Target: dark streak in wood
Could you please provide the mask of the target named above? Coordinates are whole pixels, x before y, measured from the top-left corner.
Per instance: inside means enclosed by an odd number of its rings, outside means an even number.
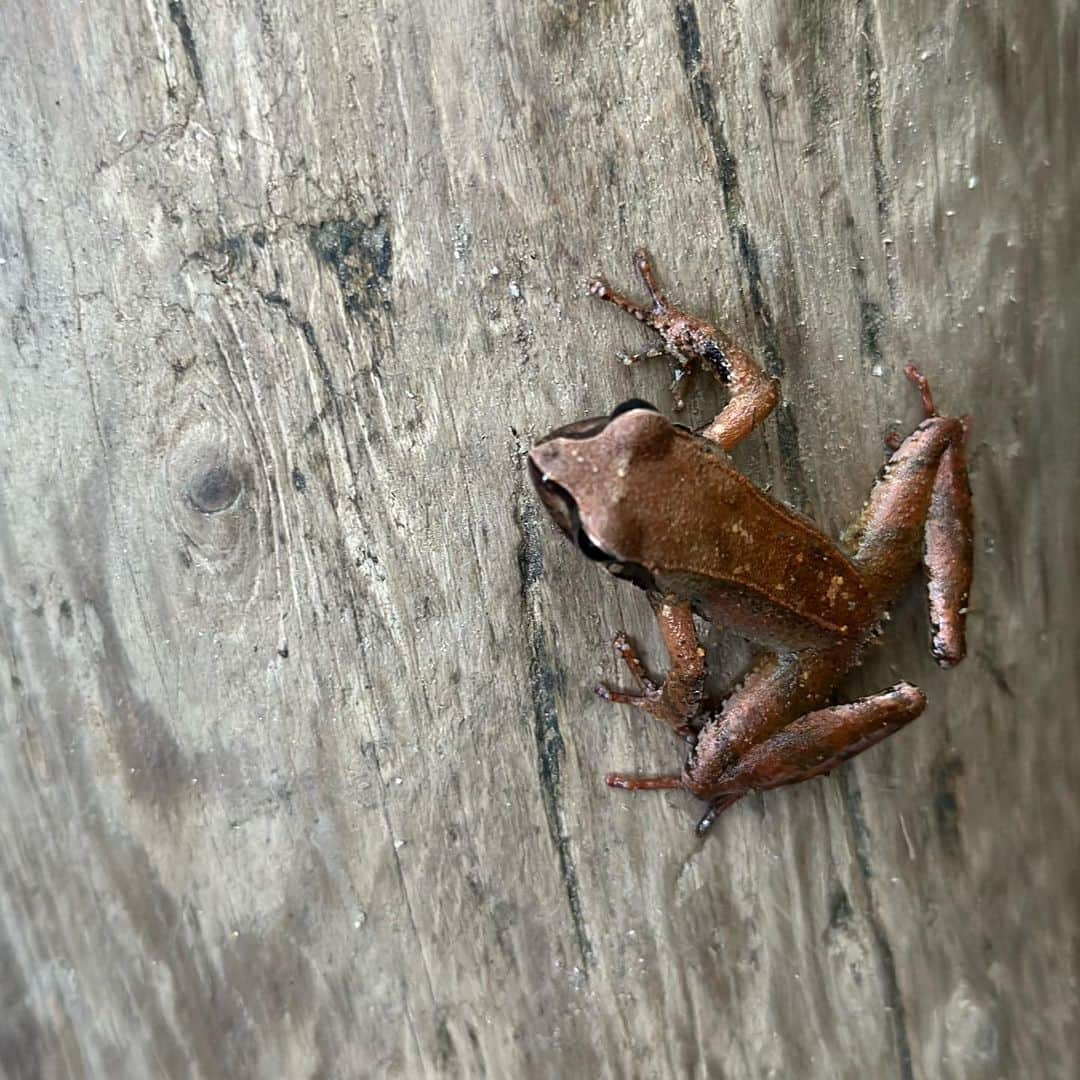
[[[378,213],[370,222],[346,220],[326,221],[310,231],[311,242],[320,259],[333,269],[341,289],[345,310],[354,315],[365,314],[378,308],[389,311],[391,307],[390,288],[392,281],[393,250],[390,231],[384,213]]]
[[[891,236],[892,204],[892,185],[885,157],[882,115],[880,58],[881,52],[872,0],[857,0],[856,11],[861,23],[862,64],[865,81],[865,105],[870,144],[874,186],[877,208],[879,239],[883,246],[890,303],[894,310],[897,303],[897,270],[895,262],[895,239]]]
[[[533,712],[538,778],[550,837],[556,851],[582,969],[587,975],[592,959],[592,947],[587,936],[581,902],[579,881],[569,837],[566,833],[560,803],[561,763],[565,750],[555,698],[558,678],[552,667],[536,607],[535,588],[542,578],[544,566],[539,524],[539,510],[526,485],[519,465],[517,494],[520,541],[518,562],[521,585],[521,608],[530,648],[529,681]]]
[[[874,841],[867,822],[858,783],[850,773],[840,770],[837,775],[840,790],[853,835],[855,857],[868,901],[864,913],[870,924],[874,945],[877,951],[882,997],[893,1036],[896,1068],[903,1080],[911,1080],[914,1076],[911,1047],[907,1029],[906,1010],[897,975],[896,961],[888,931],[882,921],[877,901],[871,852]]]
[[[200,91],[204,93],[203,75],[194,36],[185,6],[180,0],[169,0],[168,9],[170,18],[176,27],[179,34],[184,53],[191,70],[192,75]]]
[[[683,70],[689,82],[698,117],[706,131],[713,151],[731,238],[745,278],[764,354],[764,367],[770,374],[782,379],[785,368],[771,307],[766,297],[761,273],[758,249],[751,235],[739,186],[737,163],[717,111],[712,87],[703,68],[701,33],[695,6],[691,1],[676,4],[676,18]],[[775,410],[778,438],[788,498],[797,506],[805,507],[807,498],[798,442],[798,429],[794,413],[785,400]]]

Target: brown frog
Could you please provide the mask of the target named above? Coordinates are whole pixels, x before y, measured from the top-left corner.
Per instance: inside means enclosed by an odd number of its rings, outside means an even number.
[[[614,643],[642,690],[635,695],[596,688],[605,700],[640,707],[684,736],[692,747],[682,773],[664,776],[607,775],[608,785],[629,790],[685,788],[710,804],[697,828],[704,835],[717,816],[745,794],[822,776],[913,720],[925,709],[925,694],[906,682],[849,704],[827,705],[836,684],[859,660],[920,560],[927,570],[933,655],[943,667],[953,666],[965,656],[964,626],[973,562],[972,509],[965,455],[969,420],[937,415],[927,381],[914,366],[905,372],[921,393],[926,419],[894,450],[845,547],[752,484],[735,469],[726,453],[767,417],[779,401],[779,384],[722,332],[671,305],[658,286],[646,252],[638,250],[634,262],[654,302],[646,310],[595,278],[589,292],[620,307],[660,334],[662,347],[626,361],[667,353],[676,360],[676,383],[699,367],[710,371],[729,387],[729,401],[714,420],[696,432],[670,422],[645,402],[628,401],[609,415],[564,426],[535,445],[529,456],[530,473],[539,495],[560,529],[591,558],[647,591],[670,655],[670,669],[662,687],[652,682],[623,634]],[[766,645],[769,650],[719,707],[704,700],[705,663],[692,615]]]

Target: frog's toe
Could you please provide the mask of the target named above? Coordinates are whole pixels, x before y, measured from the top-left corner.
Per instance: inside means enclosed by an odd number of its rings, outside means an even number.
[[[622,704],[645,709],[651,711],[661,696],[661,692],[656,688],[651,686],[647,687],[644,694],[631,694],[611,689],[604,684],[597,684],[594,689],[596,694],[602,699],[615,704]]]
[[[613,648],[630,670],[631,674],[641,687],[644,696],[651,699],[659,695],[659,688],[649,677],[635,650],[624,632],[620,632],[614,639]]]
[[[681,775],[635,775],[616,773],[608,773],[604,780],[608,786],[625,790],[671,790],[678,789],[683,787]]]

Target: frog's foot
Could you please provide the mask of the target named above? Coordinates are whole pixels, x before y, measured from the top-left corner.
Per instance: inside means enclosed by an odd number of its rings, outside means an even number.
[[[692,687],[687,687],[683,679],[673,673],[663,686],[656,684],[648,675],[636,652],[623,632],[614,639],[613,646],[641,688],[641,694],[631,694],[610,689],[604,684],[596,685],[595,691],[602,699],[617,704],[623,704],[642,709],[672,728],[676,734],[691,741],[696,738],[696,731],[690,722],[700,710],[700,693],[695,694]]]
[[[644,350],[631,354],[624,351],[617,352],[616,355],[620,362],[627,366],[630,366],[645,360],[655,359],[668,355],[668,351],[662,347],[655,347],[655,348]]]
[[[633,775],[617,773],[610,773],[604,778],[608,786],[628,790],[662,790],[683,788],[682,780],[680,775]]]
[[[622,351],[616,353],[617,359],[626,366],[632,366],[642,361],[668,357],[672,362],[672,382],[670,388],[673,398],[673,410],[682,411],[685,407],[685,396],[693,374],[693,366],[679,353],[666,344],[664,346],[643,350],[633,354]]]
[[[682,789],[686,787],[681,775],[647,775],[611,773],[604,778],[609,787],[633,791]],[[719,816],[742,797],[741,793],[726,795],[710,802],[708,808],[695,827],[695,831],[699,837],[704,837]]]
[[[704,814],[695,827],[696,834],[700,837],[704,837],[715,822],[716,818],[741,798],[742,793],[732,795],[728,795],[712,801]]]
[[[651,309],[643,308],[610,286],[607,281],[599,277],[591,279],[587,287],[590,294],[613,304],[658,332],[664,339],[664,345],[632,354],[621,350],[616,354],[621,363],[628,365],[666,356],[673,362],[671,391],[673,395],[673,408],[679,412],[685,407],[685,393],[697,363],[697,357],[680,349],[671,334],[672,316],[685,321],[691,318],[669,304],[654,275],[647,252],[640,248],[634,252],[635,264],[653,300]]]
[[[656,280],[647,251],[643,248],[637,248],[634,253],[634,263],[653,301],[651,309],[645,309],[611,287],[603,277],[595,277],[588,282],[587,289],[590,294],[613,304],[648,325],[662,333],[663,321],[662,317],[675,310],[669,303]]]
[[[673,392],[676,408],[682,408],[687,379],[700,367],[711,372],[728,387],[730,398],[726,407],[699,433],[728,450],[746,436],[769,415],[779,400],[779,382],[765,374],[749,355],[723,332],[670,303],[658,284],[647,252],[641,247],[634,252],[634,263],[652,299],[651,308],[643,307],[614,289],[602,277],[593,278],[587,285],[590,294],[613,304],[657,332],[663,340],[663,348],[646,355],[669,354],[675,361]]]
[[[938,416],[934,403],[928,380],[915,365],[907,365],[904,370],[906,376],[916,387],[920,393],[926,419]]]

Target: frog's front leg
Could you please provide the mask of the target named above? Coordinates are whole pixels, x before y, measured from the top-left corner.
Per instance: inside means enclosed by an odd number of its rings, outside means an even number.
[[[672,598],[650,594],[649,598],[656,614],[670,659],[668,674],[662,686],[658,686],[650,679],[625,634],[619,633],[613,645],[641,687],[642,694],[633,695],[611,690],[602,684],[595,688],[599,696],[614,703],[631,705],[642,709],[671,727],[679,736],[692,737],[696,731],[692,723],[700,712],[705,678],[705,654],[699,642],[690,605]]]
[[[745,351],[718,329],[672,305],[659,287],[646,250],[638,249],[634,254],[635,264],[653,300],[651,309],[645,309],[613,289],[601,278],[592,279],[588,287],[591,294],[616,305],[659,333],[664,343],[663,350],[676,359],[675,383],[676,409],[684,406],[680,383],[700,365],[711,371],[731,391],[728,404],[700,434],[728,450],[744,438],[772,412],[779,400],[779,382],[766,375]],[[621,355],[625,362],[639,358]],[[639,356],[660,355],[654,350]]]

